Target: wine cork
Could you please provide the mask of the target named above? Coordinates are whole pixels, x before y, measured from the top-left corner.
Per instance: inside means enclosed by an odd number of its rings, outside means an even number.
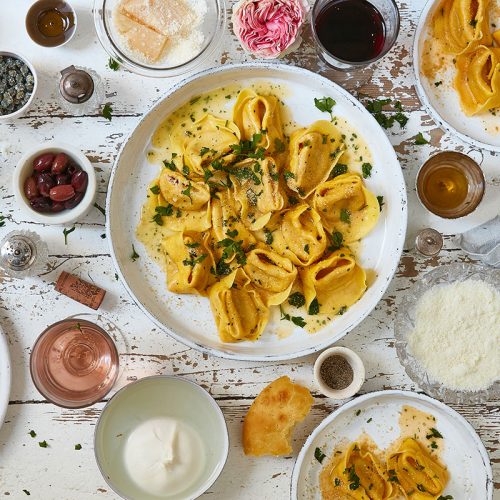
[[[77,276],[66,272],[62,272],[58,279],[55,287],[57,291],[69,297],[78,302],[95,310],[99,308],[104,298],[106,291],[103,289],[83,280]]]

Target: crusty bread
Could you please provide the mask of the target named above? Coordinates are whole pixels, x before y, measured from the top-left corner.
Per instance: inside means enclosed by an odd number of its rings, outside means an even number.
[[[257,397],[252,404],[245,418],[243,426],[243,444],[245,454],[257,456],[266,455],[273,455],[277,456],[286,455],[292,452],[291,437],[294,426],[303,420],[309,412],[312,405],[313,399],[308,389],[300,385],[292,383],[288,376],[283,376],[269,384]]]

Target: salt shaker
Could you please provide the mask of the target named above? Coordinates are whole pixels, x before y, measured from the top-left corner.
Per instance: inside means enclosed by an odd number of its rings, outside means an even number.
[[[6,236],[0,243],[0,268],[10,277],[19,278],[32,277],[41,273],[48,259],[48,248],[45,242],[41,239],[37,233],[30,231],[14,231],[6,235]]]
[[[431,228],[427,228],[422,230],[417,234],[415,242],[415,246],[418,252],[426,256],[430,257],[434,256],[438,254],[442,248],[443,244],[443,238],[441,234],[437,231]]]
[[[59,89],[61,106],[69,112],[75,115],[91,114],[99,109],[104,99],[104,87],[100,77],[94,70],[87,68],[71,65],[61,71],[61,78],[59,84]]]

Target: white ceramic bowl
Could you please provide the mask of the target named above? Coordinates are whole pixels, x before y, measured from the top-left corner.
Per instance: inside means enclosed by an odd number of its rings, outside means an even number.
[[[194,499],[203,494],[215,481],[223,469],[228,455],[229,441],[226,423],[223,414],[216,402],[206,391],[196,384],[180,377],[168,376],[154,376],[141,379],[124,387],[113,396],[103,410],[96,427],[94,439],[94,447],[96,459],[101,472],[110,487],[125,500],[159,500],[163,498],[170,500],[183,500]],[[179,420],[188,425],[198,433],[204,445],[205,451],[205,461],[204,470],[194,483],[178,494],[162,497],[145,492],[136,485],[128,475],[124,464],[123,453],[127,438],[131,431],[144,421],[162,417],[169,417]]]
[[[70,145],[56,141],[51,141],[30,150],[19,161],[13,174],[13,188],[17,203],[20,205],[24,212],[37,222],[48,224],[70,224],[85,216],[94,203],[96,195],[96,178],[94,169],[91,163],[85,155],[79,150]],[[37,212],[31,208],[29,201],[24,193],[24,182],[33,173],[33,160],[38,156],[47,152],[65,153],[73,159],[88,175],[88,185],[84,196],[80,203],[72,209],[62,211],[54,214]]]
[[[9,402],[11,383],[11,375],[10,358],[8,346],[7,338],[0,325],[0,428],[2,427]]]
[[[0,121],[8,121],[23,115],[27,111],[31,105],[34,99],[37,90],[38,82],[38,77],[35,68],[31,63],[25,56],[18,53],[7,51],[0,51],[0,56],[12,57],[18,59],[22,60],[28,67],[34,78],[34,85],[33,90],[29,99],[23,107],[12,113],[5,115],[0,115]]]
[[[320,389],[321,392],[326,396],[333,399],[346,399],[352,397],[359,391],[365,380],[365,370],[364,365],[360,357],[353,351],[344,347],[332,347],[322,352],[315,361],[314,368],[314,374],[315,380]],[[320,371],[321,366],[326,359],[332,355],[337,355],[346,359],[353,369],[353,380],[349,386],[341,390],[335,390],[326,385],[321,376]]]

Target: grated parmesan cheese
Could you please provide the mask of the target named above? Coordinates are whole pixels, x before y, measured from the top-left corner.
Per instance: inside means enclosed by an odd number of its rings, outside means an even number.
[[[492,286],[482,281],[469,279],[465,281],[431,288],[422,296],[417,305],[415,330],[410,334],[408,341],[412,353],[425,369],[432,379],[452,389],[477,391],[487,388],[500,378],[500,293]]]

